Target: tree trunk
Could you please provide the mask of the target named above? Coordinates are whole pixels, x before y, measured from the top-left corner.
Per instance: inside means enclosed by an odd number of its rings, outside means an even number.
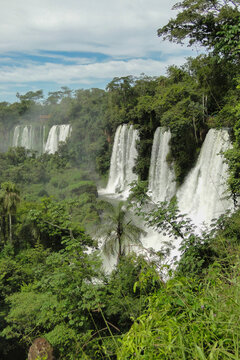
[[[119,248],[117,260],[117,263],[118,265],[121,258],[122,254],[122,249],[121,238],[118,239]]]
[[[10,213],[9,216],[9,238],[10,244],[14,243],[12,241],[12,218]]]
[[[122,255],[122,230],[121,225],[122,224],[118,223],[117,232],[118,244],[119,248],[118,251],[118,255],[117,264],[118,264],[120,259]]]

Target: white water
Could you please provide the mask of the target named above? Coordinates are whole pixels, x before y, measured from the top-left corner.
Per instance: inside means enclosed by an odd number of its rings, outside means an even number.
[[[135,180],[137,180],[137,175],[133,173],[133,168],[137,157],[136,142],[138,139],[138,130],[133,129],[133,125],[129,126],[125,124],[118,127],[115,135],[114,142],[111,159],[109,177],[108,183],[106,189],[99,191],[105,194],[111,194],[120,195],[124,198],[128,197],[130,188],[129,184]]]
[[[227,166],[221,153],[231,147],[229,135],[227,130],[222,130],[210,129],[204,142],[197,161],[195,165],[186,178],[182,186],[176,191],[173,172],[166,161],[166,157],[169,151],[170,132],[166,131],[162,128],[158,128],[155,134],[153,144],[149,177],[149,192],[152,198],[153,202],[168,200],[175,194],[177,195],[178,204],[181,213],[190,217],[199,230],[204,222],[208,226],[212,219],[218,217],[229,209],[233,209],[233,202],[229,199],[229,195],[226,184],[227,178]],[[118,128],[115,137],[111,161],[111,167],[107,191],[114,193],[124,188],[124,171],[127,159],[123,153],[126,148],[126,134],[127,130],[126,125]],[[141,239],[142,243],[145,248],[152,248],[156,251],[160,250],[166,241],[170,241],[175,247],[171,252],[169,258],[170,262],[175,257],[179,258],[180,254],[179,249],[180,239],[171,239],[150,229],[146,229],[148,234]]]
[[[170,200],[176,191],[176,185],[174,172],[168,163],[166,159],[168,154],[170,150],[169,142],[171,138],[170,130],[162,127],[158,127],[154,135],[154,138],[151,156],[151,160],[149,174],[149,182],[148,193],[151,198],[153,202],[165,201]]]
[[[47,141],[45,144],[45,135],[46,129],[44,125],[17,125],[14,130],[11,147],[25,147],[26,149],[35,150],[39,152],[40,154],[44,152],[55,153],[58,149],[60,142],[65,142],[67,138],[71,135],[72,130],[71,125],[67,124],[68,125],[56,125],[52,126],[48,135]]]
[[[15,127],[14,132],[12,146],[15,147],[24,147],[27,149],[31,149],[34,147],[32,146],[33,140],[33,134],[32,127],[31,125],[21,126],[19,125]]]
[[[32,127],[30,124],[29,126],[25,126],[22,133],[21,142],[21,146],[26,148],[27,149],[32,149]]]
[[[182,214],[186,214],[191,218],[195,225],[200,226],[203,222],[209,224],[213,218],[217,218],[227,210],[232,208],[232,201],[228,197],[226,182],[227,178],[227,165],[224,161],[223,157],[220,153],[227,150],[231,145],[229,135],[227,130],[222,130],[210,129],[203,144],[199,157],[195,166],[187,177],[184,183],[179,189],[177,193],[177,197],[180,211]]]
[[[45,146],[45,150],[44,152],[51,154],[55,153],[57,151],[58,147],[58,134],[57,129],[58,129],[57,125],[53,125],[55,126],[52,126],[48,135],[47,141]]]
[[[59,130],[59,142],[65,142],[70,135],[71,135],[72,129],[71,125],[69,124],[62,124],[64,125],[59,125],[60,129]]]
[[[44,152],[51,154],[54,154],[58,149],[60,141],[61,142],[65,142],[70,135],[72,130],[71,125],[67,124],[69,125],[56,125],[52,126],[48,135],[47,141],[46,143]]]
[[[18,147],[19,145],[18,146],[19,142],[20,131],[20,127],[19,125],[15,127],[14,130],[12,145],[12,147]]]

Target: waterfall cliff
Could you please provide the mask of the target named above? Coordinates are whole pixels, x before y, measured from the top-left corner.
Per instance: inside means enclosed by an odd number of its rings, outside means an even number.
[[[67,138],[71,135],[71,129],[72,131],[71,125],[67,124],[68,125],[56,125],[52,126],[50,130],[46,141],[45,142],[46,130],[44,125],[18,125],[14,128],[11,146],[14,147],[25,147],[26,149],[35,150],[41,154],[45,152],[52,154],[58,150],[59,144],[61,142],[65,142]]]
[[[227,175],[227,166],[221,153],[222,152],[227,150],[231,145],[229,135],[227,130],[222,130],[210,129],[203,144],[196,164],[187,177],[184,183],[179,189],[177,193],[178,202],[181,213],[186,214],[191,218],[195,225],[199,225],[204,222],[207,224],[214,218],[216,218],[232,207],[232,202],[229,198],[226,185]]]
[[[137,157],[136,142],[138,139],[138,130],[133,129],[133,125],[129,126],[125,124],[118,127],[115,135],[113,148],[112,152],[110,168],[108,184],[105,190],[106,193],[113,193],[111,194],[121,193],[125,197],[127,197],[130,189],[129,184],[135,180],[137,180],[137,175],[133,171],[135,161]]]
[[[38,151],[40,153],[41,153],[45,150],[44,149],[45,126],[23,125],[17,125],[14,129],[11,147],[24,147],[27,149]]]
[[[221,153],[227,150],[231,145],[228,130],[222,130],[210,129],[202,146],[197,162],[186,178],[181,187],[177,191],[175,181],[174,172],[167,162],[166,158],[169,151],[169,142],[171,138],[171,132],[165,128],[160,127],[155,131],[151,157],[151,162],[149,174],[149,184],[148,193],[154,202],[170,200],[176,193],[180,212],[183,214],[187,214],[197,226],[205,222],[207,225],[213,218],[217,218],[227,210],[232,208],[232,201],[229,197],[226,184],[227,178],[227,166]],[[136,144],[138,137],[138,132],[131,127],[125,124],[118,127],[115,135],[108,183],[105,193],[112,194],[121,194],[126,198],[129,193],[129,184],[138,178],[133,172],[133,169],[137,155]]]
[[[165,201],[170,200],[175,193],[176,189],[176,185],[175,178],[173,170],[168,163],[166,158],[170,150],[169,143],[171,136],[170,130],[162,127],[158,127],[155,133],[154,137],[151,156],[151,160],[149,174],[149,182],[148,193],[151,198],[154,202]]]
[[[61,142],[65,142],[70,135],[72,130],[71,125],[67,124],[68,125],[56,125],[52,126],[48,135],[47,141],[45,147],[45,152],[51,154],[55,153],[58,149],[60,141]]]

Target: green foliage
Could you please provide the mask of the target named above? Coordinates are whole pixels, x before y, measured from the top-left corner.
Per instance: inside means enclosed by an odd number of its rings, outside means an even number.
[[[30,210],[27,216],[26,221],[30,220],[30,224],[35,227],[34,228],[35,241],[39,241],[47,247],[50,247],[56,250],[62,249],[63,240],[69,237],[72,239],[76,239],[80,238],[79,242],[86,245],[87,244],[92,245],[91,239],[83,236],[84,233],[82,227],[72,219],[72,213],[77,205],[77,201],[71,201],[55,202],[48,198],[43,198],[41,203],[34,209]]]
[[[19,95],[21,94],[17,93],[16,96],[20,101],[20,103],[18,105],[18,111],[19,115],[25,115],[26,117],[26,113],[30,111],[30,109],[35,108],[34,110],[39,113],[41,110],[41,106],[40,101],[43,97],[43,91],[41,90],[39,90],[35,92],[31,91],[29,91],[25,94],[23,95]]]
[[[89,328],[91,321],[87,308],[97,306],[98,298],[95,294],[97,287],[93,282],[93,278],[99,273],[98,263],[94,256],[85,254],[84,237],[82,233],[82,239],[72,239],[69,237],[65,238],[62,242],[64,249],[58,253],[50,253],[45,259],[45,261],[41,266],[40,263],[33,273],[34,278],[33,282],[22,287],[20,291],[8,297],[8,302],[11,310],[6,318],[8,325],[1,334],[7,338],[16,338],[21,341],[28,343],[38,336],[43,334],[58,350],[62,358],[69,359],[73,359],[81,353],[81,343],[83,346],[84,338],[84,334]],[[86,283],[88,289],[86,292]]]
[[[128,201],[130,206],[137,201],[140,205],[145,203],[147,198],[149,200],[150,200],[147,194],[148,186],[148,181],[143,181],[137,180],[139,181],[134,181],[134,182],[130,184],[131,188],[130,194],[128,198]]]
[[[197,0],[184,0],[173,7],[180,12],[168,24],[159,30],[159,35],[177,43],[187,39],[189,44],[198,43],[207,47],[212,53],[188,59],[184,67],[169,66],[166,76],[150,77],[143,74],[139,77],[127,76],[113,79],[105,90],[95,89],[73,91],[66,87],[50,93],[45,101],[41,90],[17,95],[19,102],[12,104],[0,102],[0,151],[0,171],[1,184],[0,199],[0,307],[0,358],[4,360],[25,358],[27,348],[35,337],[44,335],[57,351],[59,359],[214,359],[239,359],[239,271],[240,217],[238,212],[231,216],[225,216],[212,225],[212,231],[196,234],[192,222],[179,212],[175,198],[169,204],[161,203],[156,207],[146,206],[147,183],[154,132],[159,125],[171,130],[172,137],[167,161],[174,166],[177,182],[181,183],[193,165],[209,127],[234,127],[233,146],[225,155],[229,166],[229,187],[237,206],[240,190],[240,179],[239,68],[239,1]],[[154,253],[151,249],[146,258],[126,254],[140,242],[141,229],[134,225],[126,206],[121,202],[115,207],[101,199],[97,199],[98,172],[106,178],[109,167],[114,134],[118,125],[128,123],[139,129],[140,139],[137,144],[138,158],[134,170],[140,178],[133,186],[129,202],[138,207],[148,225],[158,231],[181,239],[181,258],[174,271],[163,265],[169,248]],[[35,152],[20,148],[6,150],[10,130],[17,124],[27,124],[31,121],[32,125],[42,123],[48,129],[54,124],[70,123],[73,129],[71,140],[60,146],[57,153],[38,156]],[[92,234],[95,225],[103,237],[106,252],[118,257],[117,265],[110,275],[102,275],[98,253],[94,252],[96,244],[82,227]],[[22,200],[19,204],[19,188]]]
[[[172,248],[171,241],[172,239],[179,240],[179,244],[178,246],[181,256],[180,260],[176,264],[177,272],[183,275],[196,275],[200,276],[203,270],[209,267],[215,260],[218,257],[217,252],[212,245],[212,240],[215,234],[223,225],[226,220],[224,216],[213,222],[209,231],[203,230],[200,234],[196,232],[196,227],[192,222],[185,214],[181,214],[177,205],[177,201],[175,197],[169,202],[160,202],[151,206],[147,205],[147,211],[146,209],[146,205],[141,198],[139,203],[139,197],[136,197],[134,207],[137,215],[142,216],[147,226],[164,235],[164,236],[168,235],[169,241],[163,245],[161,251],[158,255],[160,256],[159,260],[169,255],[169,252]]]
[[[240,194],[240,184],[239,180],[240,176],[240,161],[239,163],[240,155],[240,122],[238,119],[235,123],[234,128],[234,139],[233,148],[232,148],[225,152],[225,158],[228,165],[229,176],[228,181],[228,185],[234,201],[235,206],[237,206],[238,202],[238,198]],[[240,112],[239,104],[235,103],[233,108],[232,106],[232,112],[235,112],[237,118]],[[236,89],[239,90],[239,84]],[[239,98],[239,93],[238,96]]]
[[[148,308],[144,314],[136,320],[130,331],[123,337],[122,345],[118,353],[118,359],[200,359],[237,359],[239,355],[238,340],[239,336],[238,315],[238,299],[239,295],[238,276],[235,265],[231,270],[227,277],[221,276],[219,264],[215,263],[209,270],[209,275],[202,284],[195,279],[181,277],[168,280],[165,287],[149,298],[149,303]]]
[[[69,187],[70,192],[75,195],[79,196],[85,193],[92,194],[96,196],[97,196],[97,190],[96,186],[93,182],[87,181],[81,181],[81,182],[74,184],[76,183],[71,184]]]
[[[135,245],[141,245],[140,236],[144,231],[133,223],[131,217],[130,219],[125,205],[123,202],[119,202],[119,203],[115,209],[112,205],[107,212],[103,212],[102,217],[102,223],[103,225],[99,232],[97,233],[98,237],[103,239],[103,248],[104,252],[108,254],[117,255],[118,263],[123,256],[132,251],[131,247]]]
[[[142,312],[145,306],[145,301],[149,293],[153,292],[158,288],[162,286],[162,284],[157,274],[153,264],[148,263],[143,257],[137,257],[132,255],[121,258],[121,259],[116,269],[112,272],[105,288],[106,294],[104,295],[105,309],[104,308],[105,315],[111,322],[117,324],[123,333],[129,329],[133,322]]]
[[[190,46],[191,44],[197,43],[224,54],[229,53],[229,50],[236,51],[236,47],[239,43],[238,35],[239,33],[238,23],[239,15],[239,10],[238,5],[240,4],[238,0],[235,1],[229,0],[223,2],[219,0],[184,0],[172,6],[174,10],[180,10],[175,19],[171,19],[168,24],[159,29],[158,30],[158,36],[162,36],[164,40],[167,39],[181,44],[186,38]]]
[[[225,23],[222,27],[222,29],[216,34],[221,38],[216,41],[215,47],[215,51],[218,53],[222,54],[229,59],[235,60],[235,61],[239,62],[240,48],[239,36],[240,32],[240,24],[239,26],[240,16],[239,18],[231,19],[233,23]]]
[[[15,184],[9,181],[1,184],[0,195],[0,210],[1,222],[0,220],[1,228],[1,237],[2,243],[9,241],[13,245],[13,223],[16,213],[17,207],[20,201],[20,193]]]
[[[86,168],[90,168],[94,170],[96,163],[96,159],[101,151],[102,146],[108,147],[107,136],[104,126],[104,119],[107,99],[105,91],[98,89],[93,89],[89,90],[77,90],[74,97],[71,102],[71,105],[69,109],[69,116],[72,120],[73,131],[71,137],[71,142],[68,143],[68,152],[70,155],[70,161],[74,166],[82,164],[87,164]]]

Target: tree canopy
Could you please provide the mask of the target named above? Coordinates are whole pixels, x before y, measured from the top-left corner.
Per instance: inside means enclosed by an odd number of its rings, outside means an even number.
[[[196,43],[204,46],[209,50],[214,50],[219,53],[228,56],[229,54],[239,56],[240,49],[239,46],[239,22],[240,12],[239,8],[240,2],[239,0],[186,0],[177,3],[173,6],[173,10],[179,10],[175,19],[171,19],[166,25],[158,29],[158,36],[163,37],[162,39],[183,44],[186,39],[189,46],[190,46]]]

